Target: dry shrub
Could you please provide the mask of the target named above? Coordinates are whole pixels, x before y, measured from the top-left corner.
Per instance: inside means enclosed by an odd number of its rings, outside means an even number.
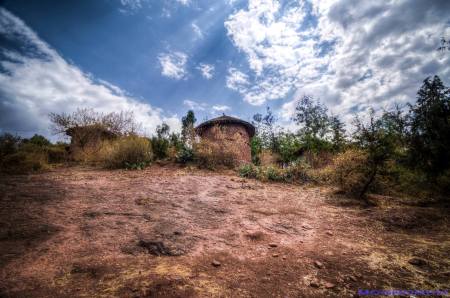
[[[108,131],[101,125],[96,124],[94,125],[79,127],[75,127],[68,130],[67,134],[71,136],[70,152],[70,156],[73,160],[81,162],[94,162],[98,161],[101,156],[103,150],[105,145],[109,145],[113,140],[117,138],[117,135],[113,134]]]
[[[236,142],[241,142],[242,136],[237,133],[231,136],[228,136],[219,125],[212,128],[212,134],[214,138],[210,140],[205,138],[194,145],[194,150],[195,158],[199,166],[210,169],[215,169],[220,166],[231,168],[235,167],[239,162],[235,157],[240,155],[238,146],[233,145]]]
[[[260,180],[264,182],[269,181],[284,182],[291,183],[306,182],[311,180],[309,173],[309,168],[303,163],[295,163],[285,168],[281,168],[277,166],[256,166],[252,164],[245,164],[241,166],[238,170],[239,176],[247,178],[254,178]]]
[[[44,170],[49,168],[48,161],[48,156],[46,150],[41,149],[34,146],[28,146],[20,151],[6,156],[2,160],[0,166],[1,171],[6,173],[13,174],[25,174],[38,171]]]
[[[264,150],[259,154],[260,164],[262,166],[267,166],[279,164],[280,158],[279,154],[271,152],[270,150]]]
[[[146,166],[152,159],[152,154],[150,141],[146,138],[135,136],[126,136],[110,142],[108,143],[105,142],[101,151],[102,161],[105,167],[110,168],[117,168],[140,169]]]
[[[311,166],[311,168],[317,169],[325,167],[330,164],[333,160],[334,156],[332,152],[326,151],[315,152],[311,151],[306,151],[303,156],[304,161]]]
[[[337,185],[344,193],[355,195],[359,195],[364,185],[367,181],[367,166],[368,158],[367,153],[361,150],[351,149],[337,155],[333,160],[332,164],[331,164],[325,168],[318,174],[323,182],[327,181]]]

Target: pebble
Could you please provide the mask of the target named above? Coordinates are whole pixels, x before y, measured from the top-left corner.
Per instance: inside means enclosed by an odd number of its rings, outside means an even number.
[[[331,231],[327,231],[326,234],[330,236],[333,236],[333,233]]]
[[[319,261],[315,261],[314,264],[316,267],[320,269],[324,267],[323,263],[322,263]]]
[[[411,258],[408,262],[412,265],[417,266],[423,266],[427,264],[427,262],[423,259],[415,257]]]
[[[278,257],[280,255],[278,254],[272,254],[272,257]]]
[[[356,282],[357,281],[356,277],[352,276],[349,276],[349,279],[352,281]]]
[[[327,282],[324,284],[325,288],[330,289],[334,288],[336,285],[332,283],[328,282]]]
[[[315,281],[311,281],[310,284],[311,287],[318,288],[320,287],[319,283]]]
[[[276,247],[279,246],[275,243],[269,243],[269,247]]]
[[[221,263],[219,261],[215,260],[213,260],[211,264],[216,267],[222,266],[221,265]]]

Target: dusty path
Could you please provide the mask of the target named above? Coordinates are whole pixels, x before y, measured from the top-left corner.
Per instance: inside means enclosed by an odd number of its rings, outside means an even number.
[[[78,168],[66,168],[39,175],[0,177],[0,296],[11,297],[275,297],[297,297],[352,296],[360,289],[448,289],[450,277],[450,245],[448,209],[390,206],[365,209],[343,198],[333,196],[329,189],[255,182],[230,175],[155,166],[143,171],[108,171]]]

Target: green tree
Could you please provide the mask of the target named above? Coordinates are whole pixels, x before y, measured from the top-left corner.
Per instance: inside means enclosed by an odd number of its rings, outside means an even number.
[[[191,147],[192,147],[195,138],[195,134],[194,127],[196,120],[194,112],[191,110],[189,110],[186,115],[182,119],[182,124],[181,139],[186,146]]]
[[[333,148],[334,151],[341,151],[346,142],[345,133],[346,133],[345,129],[344,124],[339,118],[335,116],[331,116],[329,120],[330,127],[331,133],[331,141]]]
[[[376,118],[373,110],[371,110],[368,118],[368,122],[366,123],[357,117],[354,122],[356,127],[353,137],[359,147],[367,152],[367,163],[364,168],[365,174],[364,172],[365,181],[363,181],[359,194],[359,198],[364,198],[366,193],[370,188],[378,175],[385,173],[388,160],[393,157],[395,150],[395,141],[396,136],[386,129],[384,124],[383,117]]]
[[[295,114],[293,119],[300,127],[301,125],[300,133],[306,135],[310,136],[314,138],[324,138],[329,131],[329,118],[327,114],[327,108],[319,102],[314,100],[311,96],[303,96],[298,103],[295,110]]]
[[[170,143],[169,140],[170,127],[165,123],[162,124],[157,126],[156,131],[156,136],[152,137],[151,139],[151,143],[152,149],[154,156],[155,159],[163,159],[167,157],[168,155],[168,151]]]
[[[411,106],[410,114],[411,120],[411,137],[410,141],[411,151],[411,160],[426,172],[433,178],[444,172],[450,168],[450,88],[446,87],[438,76],[434,76],[432,80],[429,78],[425,79],[417,94],[417,101],[415,105]]]
[[[51,145],[51,142],[43,136],[41,135],[35,134],[34,136],[30,138],[27,142],[34,145],[41,147],[43,147]]]
[[[267,107],[265,116],[259,113],[254,115],[252,123],[256,128],[256,133],[260,140],[262,148],[270,150],[273,152],[277,152],[277,141],[275,129],[276,118],[270,108],[271,107]]]

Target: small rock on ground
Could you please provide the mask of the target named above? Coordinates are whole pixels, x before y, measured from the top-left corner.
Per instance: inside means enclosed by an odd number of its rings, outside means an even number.
[[[215,267],[217,267],[221,266],[221,263],[219,261],[215,260],[213,260],[211,264]]]
[[[320,269],[324,267],[323,263],[322,263],[319,261],[314,261],[314,263],[315,267],[316,267]]]
[[[310,284],[311,287],[318,288],[320,287],[320,284],[319,283],[315,281],[311,281]]]

